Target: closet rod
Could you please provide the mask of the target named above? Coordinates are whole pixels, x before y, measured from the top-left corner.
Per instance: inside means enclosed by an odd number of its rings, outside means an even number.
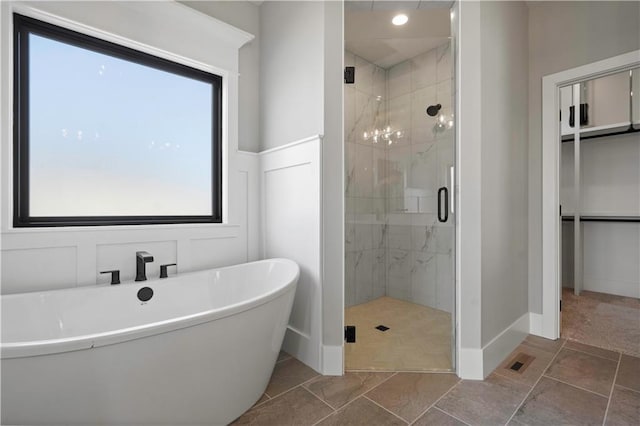
[[[580,221],[584,222],[588,221],[593,222],[640,222],[640,216],[580,216]],[[574,221],[574,216],[563,216],[561,220],[572,222]]]
[[[599,138],[619,135],[630,134],[640,132],[640,129],[636,129],[631,125],[628,129],[622,130],[606,133],[596,135],[584,136],[580,137],[581,141],[583,140]],[[562,139],[562,143],[569,142],[573,142],[575,138],[571,137],[570,138]]]

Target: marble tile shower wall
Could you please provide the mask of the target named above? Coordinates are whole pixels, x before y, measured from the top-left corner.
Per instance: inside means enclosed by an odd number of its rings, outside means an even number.
[[[364,136],[365,131],[369,134],[386,123],[386,70],[375,65],[349,52],[345,52],[345,66],[356,66],[355,85],[345,85],[345,135],[346,227],[346,257],[345,262],[346,276],[345,305],[349,306],[367,302],[386,294],[386,263],[385,242],[386,226],[385,219],[386,189],[383,183],[386,153],[384,146]]]
[[[356,84],[345,85],[346,197],[346,285],[345,306],[353,306],[385,295],[452,312],[453,306],[453,216],[444,224],[437,221],[437,189],[448,183],[449,169],[454,159],[453,131],[435,131],[436,119],[426,115],[426,106],[441,103],[444,115],[452,113],[452,89],[450,53],[448,43],[385,70],[349,52],[345,52],[345,66],[356,66]],[[370,136],[375,129],[383,130],[388,126],[393,130],[392,142],[380,140],[376,143]]]
[[[453,313],[454,296],[453,263],[454,217],[450,214],[446,223],[440,223],[437,218],[437,189],[450,184],[450,169],[454,164],[454,130],[436,130],[436,118],[426,115],[426,109],[429,105],[442,104],[441,112],[448,120],[453,113],[452,67],[450,46],[446,43],[388,69],[388,119],[393,131],[400,131],[403,136],[387,147],[387,162],[389,182],[386,188],[386,211],[387,235],[385,248],[387,253],[387,295]]]

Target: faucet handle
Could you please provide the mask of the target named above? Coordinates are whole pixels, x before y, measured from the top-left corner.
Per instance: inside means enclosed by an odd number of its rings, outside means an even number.
[[[110,273],[111,275],[111,285],[120,284],[120,271],[118,270],[111,270],[107,271],[101,271],[100,274],[105,274]]]
[[[168,274],[167,269],[169,266],[175,266],[178,264],[174,263],[169,263],[171,264],[165,264],[160,266],[160,274],[159,278],[168,278]]]

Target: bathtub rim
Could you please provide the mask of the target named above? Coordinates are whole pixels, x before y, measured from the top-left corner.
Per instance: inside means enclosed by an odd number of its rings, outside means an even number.
[[[14,342],[0,342],[0,360],[40,356],[89,349],[116,344],[195,326],[219,319],[239,314],[267,303],[282,296],[289,291],[295,291],[300,274],[300,269],[297,263],[291,260],[283,258],[273,258],[222,267],[182,273],[181,277],[200,274],[223,269],[236,268],[249,264],[276,262],[285,263],[294,267],[295,273],[292,279],[274,289],[253,298],[220,308],[206,310],[191,314],[126,328],[97,333],[54,339]],[[86,291],[94,291],[103,290],[110,285],[101,285],[82,288]],[[79,290],[75,287],[34,293],[65,292]],[[157,282],[164,283],[166,279],[155,279],[145,282],[145,287]],[[124,283],[140,287],[141,283]],[[14,295],[2,295],[1,297],[10,297]],[[17,293],[16,295],[29,294],[27,293]]]

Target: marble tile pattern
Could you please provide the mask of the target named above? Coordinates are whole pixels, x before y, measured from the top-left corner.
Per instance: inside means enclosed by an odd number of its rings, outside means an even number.
[[[451,114],[453,92],[449,42],[385,70],[349,52],[345,52],[345,66],[356,66],[355,84],[345,86],[346,226],[346,307],[361,304],[385,295],[452,313],[454,300],[453,263],[454,220],[452,215],[445,224],[437,220],[437,189],[448,184],[449,170],[454,160],[453,131],[435,132],[436,119],[425,114],[427,106],[440,103],[445,114]],[[363,133],[387,127],[403,135],[389,143],[365,138]]]
[[[453,262],[454,232],[454,219],[451,214],[446,224],[439,222],[437,216],[437,193],[439,188],[449,185],[449,169],[454,163],[454,140],[452,131],[435,131],[436,119],[425,114],[427,106],[441,103],[443,113],[450,114],[452,110],[452,79],[449,44],[447,43],[392,67],[388,71],[388,106],[387,114],[391,128],[401,131],[405,136],[387,147],[387,163],[388,173],[386,222],[389,226],[386,245],[387,253],[387,295],[393,297],[452,313],[454,302]]]
[[[376,128],[381,128],[386,122],[386,79],[387,71],[349,52],[345,52],[345,66],[356,66],[355,84],[345,86],[345,185],[346,208],[345,227],[345,267],[346,271],[345,294],[345,306],[351,306],[369,301],[386,294],[386,256],[384,244],[386,228],[385,221],[385,187],[386,153],[383,144],[375,144],[364,138],[364,132],[370,133]]]
[[[639,378],[640,358],[562,339],[552,341],[529,335],[513,353],[527,352],[536,358],[521,377],[503,371],[511,356],[483,381],[461,380],[452,373],[384,372],[348,372],[342,376],[321,376],[285,353],[280,354],[268,389],[278,389],[279,395],[266,394],[249,410],[232,424],[271,425],[436,425],[440,426],[547,425],[640,425],[640,382]],[[557,369],[568,352],[597,357],[605,363],[601,365],[582,363],[581,384],[572,383],[572,374],[559,377]],[[606,380],[608,391],[601,393],[584,389],[585,383],[602,383],[602,378],[610,372],[609,361],[616,365],[613,378]],[[296,380],[283,381],[283,377],[296,377]]]

